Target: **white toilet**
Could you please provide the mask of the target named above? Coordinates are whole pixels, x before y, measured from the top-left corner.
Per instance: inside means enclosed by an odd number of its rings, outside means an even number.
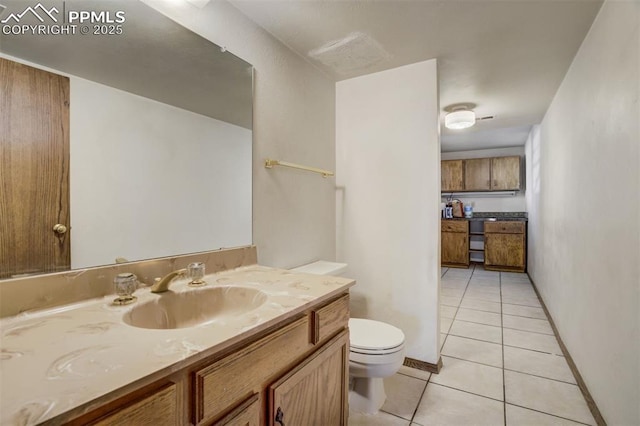
[[[368,319],[352,318],[349,320],[350,338],[350,346],[349,367],[350,383],[349,402],[351,411],[372,414],[376,413],[382,406],[386,400],[383,379],[396,373],[403,364],[405,352],[405,336],[400,329],[385,323]],[[338,276],[346,271],[347,264],[323,261],[319,261],[292,269],[296,272]]]

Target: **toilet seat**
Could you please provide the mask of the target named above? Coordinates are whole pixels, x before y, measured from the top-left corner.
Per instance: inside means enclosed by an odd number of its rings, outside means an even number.
[[[350,352],[365,355],[377,356],[378,355],[386,355],[395,353],[401,351],[405,345],[399,345],[398,347],[381,350],[377,349],[366,349],[356,348],[350,347]]]
[[[349,318],[350,340],[350,351],[356,353],[367,355],[383,355],[390,354],[401,351],[404,347],[405,340],[404,333],[399,329],[389,324],[373,320],[357,318]]]

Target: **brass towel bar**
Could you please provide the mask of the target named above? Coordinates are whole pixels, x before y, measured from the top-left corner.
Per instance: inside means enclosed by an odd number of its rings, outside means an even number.
[[[265,168],[273,168],[273,166],[280,166],[298,169],[312,172],[320,174],[325,178],[330,176],[334,176],[334,172],[327,170],[311,167],[296,164],[283,161],[276,160],[270,159],[265,159]]]

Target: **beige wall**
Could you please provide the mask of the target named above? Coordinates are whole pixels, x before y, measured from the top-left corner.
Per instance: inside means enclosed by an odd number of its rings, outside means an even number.
[[[526,147],[530,160],[528,193],[529,211],[529,271],[551,314],[565,343],[606,421],[610,425],[640,425],[640,213],[640,132],[639,127],[640,103],[640,1],[606,1],[602,8],[547,112],[541,126],[533,129]]]
[[[431,60],[338,82],[336,90],[336,134],[338,201],[337,216],[338,260],[348,263],[347,275],[357,280],[357,285],[351,289],[353,316],[369,318],[390,323],[402,329],[406,337],[406,356],[435,364],[439,357],[438,297],[440,272],[439,252],[440,148],[438,113],[438,87],[436,60]]]
[[[335,169],[335,83],[304,59],[293,52],[225,1],[212,1],[202,10],[187,2],[145,0],[146,3],[188,28],[254,65],[255,69],[254,92],[253,225],[253,240],[258,248],[259,263],[279,267],[292,267],[318,259],[335,260],[335,183],[332,178],[324,179],[319,175],[280,168],[270,170],[264,169],[263,162],[267,157],[329,169]]]

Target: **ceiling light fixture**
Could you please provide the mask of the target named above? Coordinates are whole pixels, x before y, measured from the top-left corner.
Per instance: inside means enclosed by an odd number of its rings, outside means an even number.
[[[449,129],[454,129],[456,130],[468,128],[474,125],[476,121],[476,116],[474,111],[470,110],[465,106],[461,106],[455,108],[445,116],[445,127]]]

